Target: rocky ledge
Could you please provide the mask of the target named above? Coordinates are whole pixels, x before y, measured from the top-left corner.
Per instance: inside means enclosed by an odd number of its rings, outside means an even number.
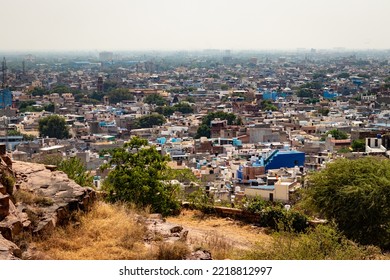
[[[43,236],[50,233],[57,225],[65,224],[70,220],[72,213],[78,210],[88,210],[96,196],[94,189],[82,187],[68,178],[66,174],[60,171],[56,171],[52,168],[45,165],[18,161],[11,162],[2,158],[0,164],[0,171],[1,175],[11,177],[8,181],[14,181],[14,188],[9,187],[0,184],[0,259],[17,259],[22,257],[22,251],[13,242],[23,245],[23,237],[30,235],[36,235]]]

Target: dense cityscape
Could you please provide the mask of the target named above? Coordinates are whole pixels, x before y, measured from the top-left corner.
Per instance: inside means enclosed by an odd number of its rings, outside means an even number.
[[[301,255],[288,255],[285,250],[278,258],[276,251],[269,255],[260,250],[243,258],[379,259],[388,248],[388,217],[386,203],[386,175],[390,150],[389,116],[390,112],[390,50],[355,51],[337,48],[330,50],[310,48],[287,51],[244,51],[209,49],[198,51],[100,52],[2,53],[0,105],[1,110],[0,135],[3,170],[13,170],[11,180],[9,171],[3,171],[0,201],[0,231],[5,238],[23,247],[17,237],[20,232],[32,232],[40,235],[58,224],[64,208],[87,210],[98,192],[112,202],[129,201],[165,216],[176,215],[188,207],[210,214],[237,219],[276,231],[301,232],[319,237],[322,226],[328,227],[329,220],[335,219],[345,236],[359,245],[351,245],[341,237],[332,237],[338,249],[321,251],[322,256],[306,252]],[[173,226],[167,238],[181,244],[188,234],[181,226]],[[211,249],[202,252],[202,257],[186,256],[186,260],[220,256]],[[61,170],[78,184],[68,191],[68,180],[54,170]],[[24,258],[40,258],[25,249]],[[14,251],[9,258],[22,257],[21,251]],[[71,206],[74,199],[70,192],[77,196],[79,206]],[[176,259],[185,258],[175,246]],[[367,185],[371,193],[366,195],[360,188]],[[369,251],[365,245],[375,245],[378,251]],[[13,202],[21,213],[12,214]],[[168,255],[138,258],[173,258]],[[216,258],[231,257],[231,252]],[[373,181],[379,188],[370,189]],[[313,204],[310,208],[306,203],[311,200]],[[372,165],[375,170],[365,170]],[[316,227],[313,234],[309,227]],[[155,227],[160,221],[151,223]]]

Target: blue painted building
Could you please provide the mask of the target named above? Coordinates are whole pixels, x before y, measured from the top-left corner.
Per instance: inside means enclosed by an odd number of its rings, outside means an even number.
[[[287,97],[287,93],[283,92],[272,91],[266,91],[264,92],[263,93],[263,100],[271,100],[276,101],[279,97],[285,98]]]
[[[251,163],[250,167],[260,167],[264,166],[266,172],[271,169],[290,168],[297,166],[299,167],[304,166],[305,158],[305,153],[303,152],[292,150],[273,150],[264,160],[262,157]],[[244,166],[240,165],[236,173],[236,178],[241,182],[244,178]]]
[[[0,89],[0,109],[5,109],[3,108],[11,107],[12,105],[12,92],[8,89]]]
[[[323,92],[323,97],[326,99],[332,99],[337,97],[338,95],[338,93],[326,91]]]
[[[305,158],[305,153],[303,152],[293,150],[289,151],[283,151],[275,150],[268,158],[264,160],[265,170],[273,169],[286,168],[291,168],[297,166],[304,166]]]

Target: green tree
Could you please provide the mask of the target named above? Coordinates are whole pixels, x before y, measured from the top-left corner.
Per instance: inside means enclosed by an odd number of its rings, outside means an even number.
[[[121,88],[117,88],[112,90],[107,94],[109,101],[111,104],[115,104],[123,101],[124,100],[133,100],[134,98],[133,94],[130,93],[128,89]]]
[[[344,132],[337,129],[332,129],[334,130],[328,130],[330,131],[326,132],[326,136],[330,134],[334,138],[337,140],[348,139],[348,135]]]
[[[86,187],[92,187],[93,185],[93,178],[91,174],[87,170],[84,165],[80,160],[80,159],[76,157],[72,157],[72,158],[65,160],[61,161],[57,168],[61,171],[62,171],[67,174],[69,178],[73,180],[78,184],[81,186]]]
[[[229,89],[229,86],[226,84],[221,84],[220,89],[221,87],[221,90],[225,91]]]
[[[228,113],[220,111],[216,111],[218,112],[212,112],[203,117],[202,122],[202,123],[198,128],[196,136],[196,138],[199,138],[203,136],[209,138],[211,134],[210,127],[211,121],[215,119],[216,118],[218,118],[222,120],[227,120],[229,126],[230,125],[241,125],[242,123],[242,119],[234,114],[232,113]]]
[[[156,125],[156,126],[160,126],[165,123],[166,120],[165,119],[163,115],[159,114],[153,114],[149,115],[146,115],[141,117],[137,119],[136,120],[135,124],[135,128],[151,128]]]
[[[365,151],[365,140],[363,139],[355,139],[357,140],[353,140],[351,145],[353,150],[353,151],[357,152],[361,152]]]
[[[154,104],[158,106],[163,106],[167,104],[168,103],[161,95],[157,94],[153,94],[149,95],[144,98],[144,102],[150,104]]]
[[[53,112],[54,114],[55,107],[54,103],[51,103],[44,105],[44,110],[48,112]]]
[[[184,100],[190,103],[195,103],[196,102],[194,97],[190,96],[187,96]]]
[[[302,97],[313,98],[313,94],[311,90],[307,88],[300,88],[297,92],[297,96],[300,97]]]
[[[168,176],[173,179],[177,180],[182,183],[188,184],[192,182],[199,182],[199,180],[189,168],[186,168],[182,169],[169,169],[167,173]]]
[[[181,207],[178,198],[180,193],[178,186],[169,182],[172,178],[169,175],[169,169],[166,165],[170,157],[161,155],[154,146],[149,146],[147,140],[138,137],[134,137],[121,148],[118,148],[111,152],[112,158],[107,166],[102,168],[113,167],[103,184],[103,188],[107,193],[107,198],[111,201],[121,201],[133,203],[139,207],[143,207],[150,206],[153,211],[168,215],[176,212]]]
[[[329,220],[334,220],[337,224],[339,228],[347,237],[364,245],[371,244],[379,246],[386,249],[390,248],[390,160],[374,157],[364,157],[355,160],[339,159],[327,165],[324,170],[309,175],[308,180],[308,187],[304,194],[304,200],[306,204]]]
[[[276,111],[278,108],[274,105],[273,105],[271,101],[267,100],[263,100],[261,103],[261,106],[262,110],[267,111]]]
[[[42,137],[47,137],[45,136],[61,139],[69,138],[69,130],[66,124],[65,118],[62,117],[58,115],[49,115],[51,116],[44,117],[39,120],[39,132]]]
[[[30,91],[28,92],[34,96],[42,96],[48,94],[48,90],[47,92],[44,88],[37,87],[35,87]]]
[[[32,141],[36,138],[33,135],[29,134],[24,134],[17,130],[9,130],[8,132],[8,136],[23,136],[23,140],[26,141]]]
[[[188,103],[184,102],[181,102],[172,106],[161,106],[156,108],[156,112],[165,116],[169,116],[173,115],[174,112],[179,112],[183,114],[188,114],[193,113],[194,109]]]
[[[211,136],[211,130],[209,126],[204,124],[203,124],[198,127],[197,132],[195,138],[205,137],[210,138]]]
[[[330,110],[326,108],[322,108],[317,111],[323,116],[328,116],[328,115],[330,111]]]

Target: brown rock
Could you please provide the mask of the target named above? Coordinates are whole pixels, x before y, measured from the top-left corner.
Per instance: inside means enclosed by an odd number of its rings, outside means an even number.
[[[175,226],[170,229],[170,232],[173,233],[180,233],[183,229],[183,227],[179,225],[180,226]]]
[[[0,221],[4,219],[5,217],[9,215],[9,195],[4,195],[0,193]]]
[[[13,241],[17,235],[19,235],[23,230],[23,224],[18,217],[17,217],[13,215],[8,215],[7,217],[0,222],[0,232],[3,236],[5,238],[11,241]]]
[[[0,259],[3,260],[16,260],[21,258],[22,254],[22,253],[19,247],[15,244],[8,240],[6,240],[0,233]]]
[[[5,186],[3,186],[0,182],[0,194],[6,195],[7,193]]]
[[[7,155],[2,155],[1,157],[6,164],[9,168],[12,168],[12,159]]]
[[[188,260],[212,260],[212,257],[210,252],[206,250],[198,250],[194,252],[193,252],[184,259]]]

